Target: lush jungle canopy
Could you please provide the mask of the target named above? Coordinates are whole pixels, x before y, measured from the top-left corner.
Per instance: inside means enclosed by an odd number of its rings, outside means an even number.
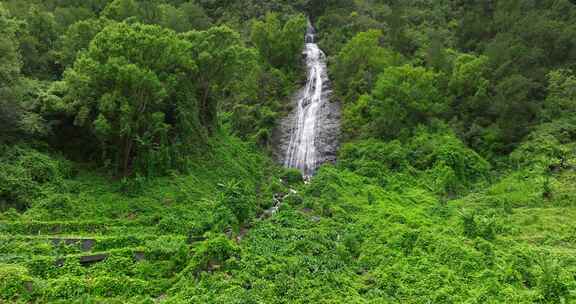
[[[576,303],[576,5],[568,0],[242,0],[0,0],[0,303]],[[302,57],[308,19],[317,30],[320,47],[327,53],[333,100],[342,106],[342,142],[336,163],[323,166],[308,184],[298,171],[281,168],[273,159],[275,128],[292,107],[291,100],[306,77]],[[278,213],[265,216],[277,197],[284,197]]]

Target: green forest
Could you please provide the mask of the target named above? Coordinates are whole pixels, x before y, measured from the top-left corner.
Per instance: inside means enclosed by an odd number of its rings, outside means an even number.
[[[565,0],[0,0],[0,303],[224,303],[366,303],[576,303],[576,3]],[[307,79],[303,53],[310,24],[316,31],[316,41],[325,54],[331,86],[330,102],[341,107],[338,161],[324,163],[311,178],[275,159],[275,135],[282,119],[294,110],[293,99]]]

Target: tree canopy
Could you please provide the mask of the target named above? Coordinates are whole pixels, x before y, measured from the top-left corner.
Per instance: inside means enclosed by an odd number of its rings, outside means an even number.
[[[576,1],[568,0],[241,0],[0,0],[0,303],[572,303],[576,301],[576,208]],[[283,141],[297,142],[296,130],[312,131],[319,134],[305,143],[314,147],[323,164],[311,175],[282,165]],[[306,30],[312,28],[328,70],[321,87],[307,83],[309,41]],[[310,88],[323,92],[316,123],[299,128],[309,100],[301,97]]]

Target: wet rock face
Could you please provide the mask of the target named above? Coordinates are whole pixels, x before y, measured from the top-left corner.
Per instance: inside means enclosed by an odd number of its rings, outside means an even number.
[[[319,166],[327,162],[335,162],[339,144],[338,139],[340,132],[340,109],[339,104],[330,100],[331,94],[329,79],[327,73],[326,56],[314,41],[314,28],[309,24],[304,52],[308,74],[306,84],[296,95],[293,99],[293,111],[283,119],[275,131],[274,137],[275,153],[276,159],[287,167],[297,168],[306,176],[312,176]]]
[[[320,165],[329,162],[335,162],[339,145],[338,139],[340,134],[340,120],[341,116],[340,111],[340,106],[335,102],[328,102],[323,105],[323,110],[318,119],[319,123],[318,132],[316,139],[316,143],[318,147],[318,165]]]

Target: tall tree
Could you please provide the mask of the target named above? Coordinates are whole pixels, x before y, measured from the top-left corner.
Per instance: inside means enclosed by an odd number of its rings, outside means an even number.
[[[17,128],[19,111],[15,89],[20,76],[21,60],[18,51],[18,46],[16,40],[17,23],[10,16],[1,3],[0,4],[0,95],[0,142],[6,139],[9,134],[14,132]]]
[[[163,166],[170,166],[171,157],[164,154],[170,151],[169,147],[178,144],[189,144],[200,137],[197,119],[193,79],[197,68],[195,63],[189,55],[191,44],[177,37],[176,33],[159,27],[138,24],[130,25],[121,23],[109,26],[96,36],[88,51],[77,59],[73,69],[67,71],[65,79],[69,86],[69,92],[67,98],[70,110],[75,116],[76,124],[83,127],[100,141],[101,160],[111,162],[116,172],[128,175],[133,168],[148,170],[153,160],[161,162]]]
[[[388,139],[402,138],[412,135],[412,131],[419,125],[428,125],[435,119],[443,118],[449,106],[449,99],[444,96],[440,89],[440,75],[421,67],[415,67],[408,65],[397,67],[389,67],[381,73],[371,95],[362,95],[357,102],[349,107],[345,113],[345,128],[352,134],[358,134],[358,131],[363,132],[359,135]]]
[[[120,23],[113,23],[96,35],[88,50],[77,59],[73,68],[66,73],[65,79],[70,89],[66,100],[77,125],[83,127],[87,133],[99,139],[102,161],[111,163],[116,172],[127,175],[135,169],[150,173],[151,167],[174,168],[184,155],[196,146],[201,146],[207,134],[217,129],[219,101],[229,95],[231,82],[240,77],[248,61],[257,57],[254,52],[243,47],[240,35],[226,27],[215,27],[205,31],[194,31],[179,35],[160,26]]]
[[[242,46],[242,42],[239,34],[226,27],[213,27],[206,31],[194,31],[182,34],[182,37],[191,43],[191,56],[197,63],[198,70],[194,78],[197,88],[197,96],[199,103],[199,108],[200,118],[202,122],[209,130],[214,131],[217,126],[217,119],[218,101],[228,94],[235,93],[229,91],[231,82],[238,77],[242,77],[242,71],[246,67],[245,63],[255,59],[256,54],[252,51]]]
[[[299,65],[299,55],[302,49],[306,27],[306,19],[301,15],[294,16],[284,23],[279,18],[276,14],[270,13],[262,20],[253,21],[251,36],[252,43],[256,46],[260,53],[273,67],[290,71]]]
[[[544,103],[544,108],[541,114],[541,118],[545,121],[549,121],[563,117],[576,117],[576,76],[572,70],[561,69],[550,72],[548,76],[549,81],[548,90],[548,95]]]
[[[115,0],[110,2],[103,11],[102,15],[107,18],[118,21],[122,21],[128,18],[133,17],[138,17],[140,8],[138,3],[134,0]]]
[[[65,34],[61,36],[60,41],[61,48],[59,53],[59,57],[64,67],[68,67],[73,64],[79,52],[87,49],[90,43],[97,34],[109,23],[108,19],[100,18],[102,19],[89,19],[80,21],[73,24],[68,28]]]
[[[361,94],[369,92],[373,86],[380,72],[387,67],[398,64],[401,57],[388,49],[381,47],[380,40],[383,34],[378,30],[371,30],[366,32],[362,32],[358,34],[345,45],[335,58],[335,63],[332,69],[332,74],[335,79],[335,86],[339,94],[345,97],[345,101],[354,101]]]
[[[42,10],[36,6],[32,6],[25,18],[25,25],[19,36],[20,44],[20,49],[23,59],[23,64],[22,71],[24,75],[31,77],[43,79],[55,79],[59,77],[62,71],[61,66],[57,63],[56,56],[57,43],[59,35],[59,29],[53,14]]]

